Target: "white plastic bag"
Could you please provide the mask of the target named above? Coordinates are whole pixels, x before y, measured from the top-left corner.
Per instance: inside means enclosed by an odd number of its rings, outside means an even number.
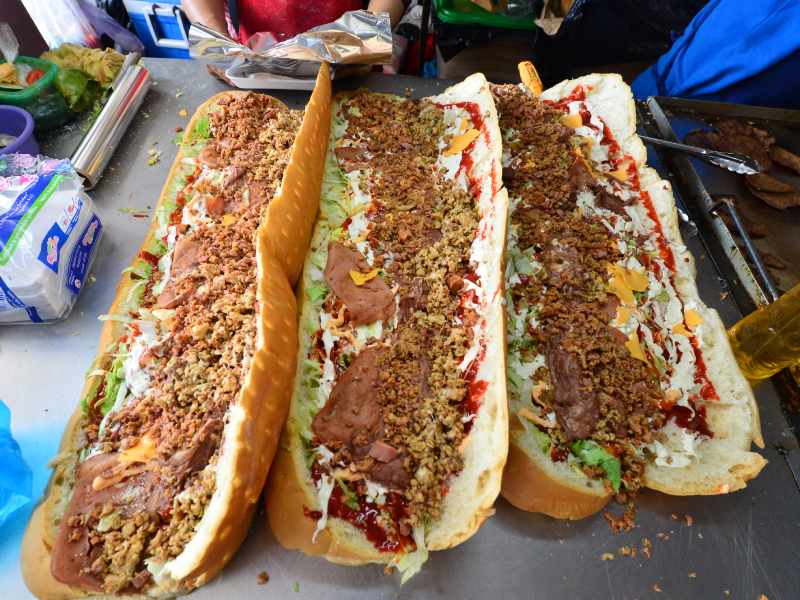
[[[0,156],[0,323],[40,323],[62,319],[68,315],[87,278],[102,231],[102,225],[94,210],[93,202],[83,190],[82,180],[67,161],[18,154]]]

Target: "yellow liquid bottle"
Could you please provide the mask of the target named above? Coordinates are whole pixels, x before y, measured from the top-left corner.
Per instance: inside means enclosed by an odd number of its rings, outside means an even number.
[[[772,304],[760,308],[741,320],[728,331],[729,336],[736,359],[743,373],[752,383],[756,383],[773,375],[784,368],[800,364],[800,283]]]

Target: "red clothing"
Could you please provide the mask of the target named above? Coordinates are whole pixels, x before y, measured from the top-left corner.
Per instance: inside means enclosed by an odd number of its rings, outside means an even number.
[[[228,2],[236,2],[239,22],[238,40],[244,44],[250,36],[259,32],[273,32],[279,40],[286,39],[308,30],[316,26],[335,21],[346,11],[362,9],[366,6],[364,0],[316,0],[308,1],[286,0],[228,0]]]

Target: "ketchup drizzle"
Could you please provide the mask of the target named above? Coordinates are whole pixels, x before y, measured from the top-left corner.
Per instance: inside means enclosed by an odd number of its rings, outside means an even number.
[[[675,257],[665,238],[661,223],[651,197],[647,191],[642,190],[636,163],[630,155],[618,156],[622,150],[605,122],[600,118],[603,125],[603,137],[601,143],[609,146],[609,158],[613,167],[618,168],[620,164],[627,162],[626,170],[632,188],[638,192],[649,217],[653,221],[660,256],[669,270],[669,279],[674,288]],[[669,420],[673,418],[677,425],[705,436],[713,437],[713,432],[709,429],[706,419],[706,410],[704,406],[696,406],[693,398],[689,398],[690,407],[675,404],[669,405],[662,403],[660,407]],[[706,367],[696,337],[691,336],[691,343],[695,358],[695,382],[701,386],[700,395],[706,401],[718,401],[719,397],[713,385],[709,379]],[[570,95],[557,101],[544,100],[545,104],[566,112],[570,103],[574,101],[584,101],[586,97],[586,89],[579,84]],[[591,116],[583,105],[580,114],[584,124],[594,127],[590,123]],[[652,270],[658,275],[658,264],[652,263]]]

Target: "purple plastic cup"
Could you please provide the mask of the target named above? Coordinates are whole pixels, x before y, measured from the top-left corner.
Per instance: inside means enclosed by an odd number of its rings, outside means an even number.
[[[5,154],[15,153],[35,155],[39,154],[39,147],[33,133],[34,127],[34,121],[30,114],[25,110],[15,106],[7,105],[0,105],[0,133],[16,136],[16,140],[9,145],[0,149],[0,155]]]

